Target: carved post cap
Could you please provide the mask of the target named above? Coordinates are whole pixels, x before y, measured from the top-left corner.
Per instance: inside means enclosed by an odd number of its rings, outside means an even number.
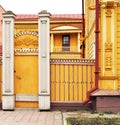
[[[101,0],[100,4],[102,8],[114,8],[118,6],[119,4],[119,2],[114,0],[109,0],[111,1],[108,0],[103,2]]]
[[[46,11],[48,10],[42,10],[42,11],[38,13],[39,17],[50,17],[52,15],[48,12]]]
[[[4,18],[9,18],[10,17],[15,18],[16,15],[11,11],[6,11],[6,12],[2,14]]]

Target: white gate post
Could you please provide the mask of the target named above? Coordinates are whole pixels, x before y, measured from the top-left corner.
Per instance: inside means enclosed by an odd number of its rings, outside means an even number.
[[[14,21],[15,15],[12,11],[8,11],[4,13],[3,14],[3,27],[2,36],[3,40],[2,38],[3,46],[3,65],[2,69],[3,78],[2,95],[2,109],[5,110],[14,110],[15,101],[14,90]]]
[[[50,19],[50,13],[49,13],[45,10],[44,10],[39,13],[38,27],[39,35],[39,55],[38,53],[39,57],[39,109],[42,110],[49,110],[50,108],[50,62],[49,51],[50,37],[49,39],[50,22],[49,17]]]

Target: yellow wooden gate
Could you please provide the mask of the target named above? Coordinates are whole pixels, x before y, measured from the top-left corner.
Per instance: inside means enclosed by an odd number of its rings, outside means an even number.
[[[15,40],[15,50],[14,67],[14,79],[15,87],[14,85],[15,97],[15,105],[16,107],[29,108],[34,108],[38,107],[38,57],[37,53],[38,49],[37,50],[38,44],[38,39],[36,34],[34,33],[36,32],[30,32],[26,31],[24,32],[20,32],[20,33],[16,35]]]

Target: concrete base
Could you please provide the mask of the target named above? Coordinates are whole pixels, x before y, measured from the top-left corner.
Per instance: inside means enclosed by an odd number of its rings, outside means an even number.
[[[50,96],[48,95],[39,95],[39,109],[42,110],[50,110]]]
[[[91,94],[92,102],[92,106],[93,110],[100,112],[120,112],[120,94],[119,90],[97,90]]]
[[[91,102],[88,103],[84,105],[82,102],[73,102],[75,101],[71,102],[73,101],[69,102],[66,102],[62,101],[64,102],[60,101],[54,101],[56,102],[51,102],[51,109],[54,110],[59,110],[70,111],[83,110],[87,110],[87,111],[91,110],[92,106]]]
[[[115,96],[111,97],[107,97],[105,96],[103,97],[92,97],[92,104],[93,110],[100,112],[111,112],[115,113],[120,112],[120,97],[113,97]]]
[[[15,96],[13,95],[3,95],[2,98],[2,109],[5,110],[14,110],[15,106]]]

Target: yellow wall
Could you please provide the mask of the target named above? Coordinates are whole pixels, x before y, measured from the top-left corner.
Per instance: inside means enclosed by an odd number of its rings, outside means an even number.
[[[99,42],[99,82],[99,89],[110,90],[117,90],[118,88],[119,70],[119,25],[119,9],[117,9],[117,3],[112,2],[109,4],[108,5],[107,1],[103,1],[101,0],[100,6],[99,16],[100,26],[99,28],[100,32],[99,37],[100,35]],[[86,58],[93,58],[94,53],[93,53],[95,49],[94,50],[95,34],[95,0],[87,0],[85,1],[86,19]],[[116,23],[118,20],[118,24],[116,27]],[[116,30],[118,35],[116,36]],[[116,46],[116,41],[118,41],[117,44]],[[115,13],[117,12],[118,14]],[[116,49],[117,47],[117,51]],[[117,58],[116,56],[117,54]]]
[[[99,87],[100,89],[109,90],[118,90],[119,72],[118,74],[119,64],[119,49],[118,43],[119,35],[117,35],[119,30],[119,28],[117,22],[119,22],[118,17],[119,10],[117,6],[115,5],[118,4],[113,2],[112,4],[105,3],[103,2],[100,7],[100,39],[99,43],[100,47],[99,56],[99,67],[100,71],[99,78]],[[108,5],[110,6],[107,6]]]
[[[86,53],[85,57],[91,59],[95,59],[95,7],[94,9],[95,4],[95,0],[86,0],[85,3],[85,29],[86,27],[85,32],[85,38],[86,36],[85,42],[86,46],[85,50],[86,52],[84,53]]]
[[[54,34],[54,51],[57,52],[62,52],[62,35],[66,35],[64,34]],[[70,52],[78,52],[78,51],[77,48],[78,50],[77,43],[78,43],[77,38],[77,33],[69,34],[68,32],[67,35],[70,35]]]
[[[116,47],[117,51],[117,67],[116,65],[117,69],[117,76],[119,76],[120,77],[120,7],[118,7],[117,10],[117,22],[116,26],[117,30],[116,34],[117,36],[117,49]],[[120,90],[120,78],[118,80],[118,87]]]

